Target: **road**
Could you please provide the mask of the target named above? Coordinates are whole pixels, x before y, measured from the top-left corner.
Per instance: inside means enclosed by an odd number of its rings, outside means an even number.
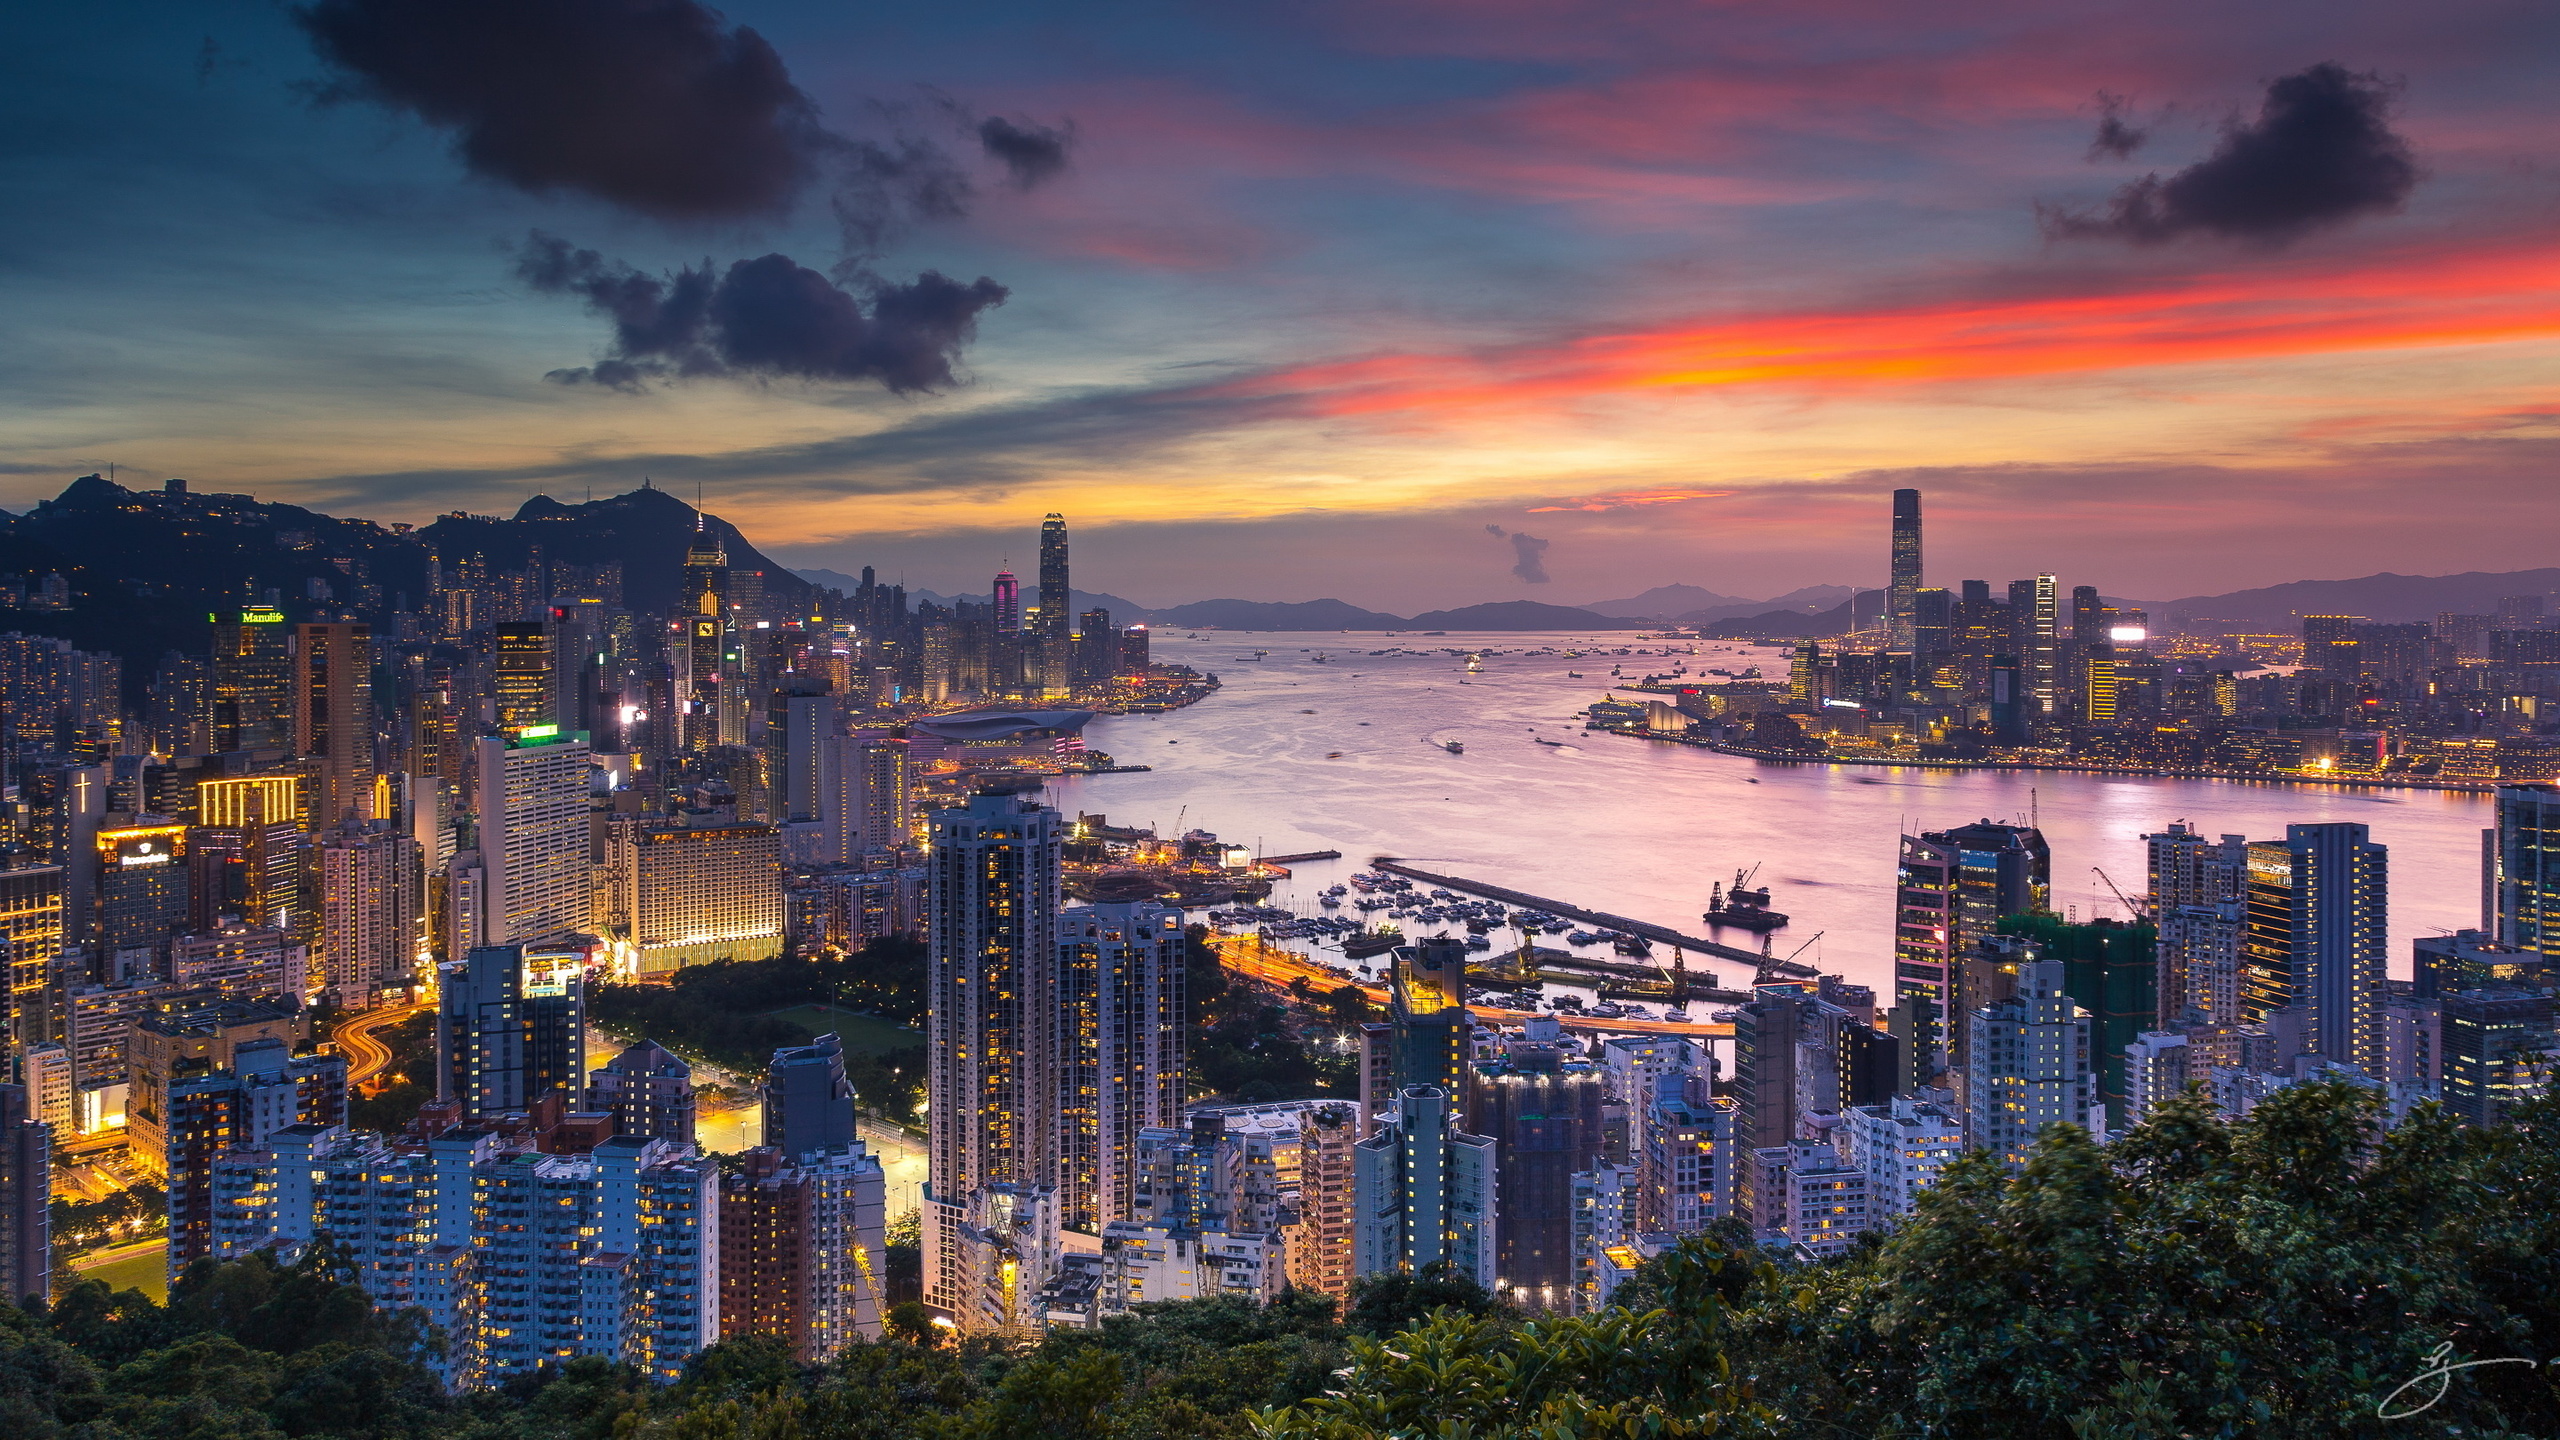
[[[1238,935],[1214,938],[1224,967],[1239,974],[1281,988],[1302,977],[1323,994],[1340,988],[1347,982],[1341,976],[1317,966],[1294,953],[1259,944],[1255,937]],[[1557,1013],[1552,1016],[1565,1029],[1579,1032],[1668,1034],[1703,1039],[1730,1039],[1734,1032],[1730,1023],[1685,1023],[1628,1019],[1605,1019]],[[1540,1013],[1470,1005],[1472,1017],[1499,1024],[1520,1024]],[[1361,989],[1372,1003],[1385,1006],[1389,997],[1384,988],[1362,985]]]
[[[351,1090],[360,1089],[386,1069],[393,1058],[388,1045],[376,1037],[376,1032],[414,1018],[430,1009],[429,1004],[421,1003],[399,1008],[380,1008],[362,1012],[338,1025],[332,1032],[331,1039],[349,1062],[348,1084]]]

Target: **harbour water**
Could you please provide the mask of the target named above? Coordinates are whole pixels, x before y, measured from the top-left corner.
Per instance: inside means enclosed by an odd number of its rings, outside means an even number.
[[[1756,936],[1703,926],[1711,884],[1753,869],[1791,920],[1772,947],[1889,994],[1897,835],[1986,819],[2038,822],[2052,848],[2054,906],[2083,918],[2124,914],[2095,870],[2133,894],[2145,885],[2142,835],[2183,819],[2205,833],[2278,839],[2287,823],[2356,821],[2390,849],[2392,973],[2408,974],[2410,939],[2479,923],[2479,834],[2491,807],[2476,794],[2042,772],[1991,773],[1770,763],[1622,735],[1585,733],[1573,713],[1608,694],[1613,664],[1633,678],[1674,668],[1785,671],[1785,650],[1726,642],[1637,642],[1630,632],[1601,635],[1158,632],[1155,655],[1218,674],[1224,688],[1199,704],[1165,714],[1098,718],[1086,741],[1150,773],[1075,777],[1051,785],[1050,803],[1160,830],[1203,828],[1269,855],[1339,849],[1341,861],[1297,863],[1273,903],[1316,914],[1318,894],[1379,854],[1757,949]],[[1707,962],[1721,983],[1748,984],[1740,964]]]

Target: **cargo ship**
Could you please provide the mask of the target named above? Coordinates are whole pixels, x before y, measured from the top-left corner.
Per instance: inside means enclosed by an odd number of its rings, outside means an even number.
[[[1766,887],[1752,888],[1749,883],[1756,870],[1738,873],[1732,886],[1727,888],[1719,884],[1711,894],[1710,906],[1701,916],[1709,925],[1737,928],[1763,933],[1784,927],[1789,923],[1788,915],[1770,909],[1770,892]]]

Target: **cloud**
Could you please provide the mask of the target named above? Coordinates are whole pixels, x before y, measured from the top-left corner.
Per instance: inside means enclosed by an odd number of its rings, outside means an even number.
[[[1551,582],[1542,559],[1552,541],[1520,532],[1507,532],[1499,525],[1487,524],[1484,528],[1489,535],[1508,540],[1514,549],[1515,560],[1510,573],[1524,583],[1543,584]]]
[[[2127,117],[2127,104],[2123,96],[2101,92],[2098,98],[2101,109],[2100,123],[2087,155],[2092,162],[2106,158],[2127,159],[2148,140],[2150,131],[2132,123]]]
[[[2211,156],[2163,180],[2156,172],[2120,189],[2100,213],[2047,211],[2041,217],[2047,233],[2058,238],[2109,238],[2156,245],[2198,232],[2280,244],[2364,216],[2399,212],[2420,176],[2407,143],[2387,125],[2395,88],[2374,75],[2353,73],[2326,61],[2270,84],[2255,123],[2231,125]],[[2105,147],[2112,112],[2102,124],[2099,149]]]
[[[1703,489],[1685,486],[1665,486],[1655,488],[1580,497],[1569,502],[1528,507],[1528,513],[1584,512],[1603,513],[1623,509],[1675,504],[1702,499],[1730,497],[1737,492],[1727,489]]]
[[[779,253],[734,262],[722,273],[709,262],[654,276],[552,236],[535,233],[519,255],[518,276],[539,292],[579,295],[592,312],[612,319],[615,329],[613,354],[592,367],[551,372],[554,380],[635,389],[653,379],[729,376],[875,382],[896,393],[937,390],[955,384],[952,364],[973,333],[978,315],[1006,299],[1007,289],[984,276],[967,285],[927,270],[909,285],[872,281],[865,299]]]
[[[1066,169],[1072,126],[1049,127],[1030,122],[1017,123],[1000,116],[988,116],[979,122],[976,132],[986,154],[1005,165],[1014,184],[1026,190]]]

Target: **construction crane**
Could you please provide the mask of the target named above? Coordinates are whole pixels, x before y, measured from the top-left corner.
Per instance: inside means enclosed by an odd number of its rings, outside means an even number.
[[[1818,931],[1781,961],[1765,948],[1755,977],[1755,985],[1769,982],[1773,974],[1780,973],[1780,967],[1792,963],[1821,939],[1826,932]]]
[[[2138,921],[2149,921],[2154,919],[2148,904],[2129,898],[2101,868],[2092,865],[2091,870],[2106,886],[2120,904]]]

